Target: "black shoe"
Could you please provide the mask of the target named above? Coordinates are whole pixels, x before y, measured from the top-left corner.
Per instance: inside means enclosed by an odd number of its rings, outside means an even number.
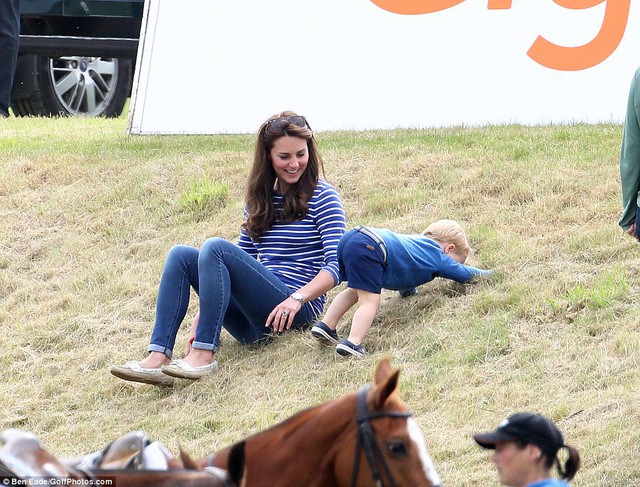
[[[363,358],[366,352],[362,345],[357,345],[353,343],[346,339],[342,339],[336,347],[337,353],[343,356],[347,356],[351,355]]]
[[[337,332],[328,327],[327,325],[320,321],[311,328],[311,334],[316,338],[326,340],[332,343],[338,343],[339,339]]]
[[[405,298],[417,295],[417,288],[414,287],[414,288],[402,290],[398,291],[400,297]]]

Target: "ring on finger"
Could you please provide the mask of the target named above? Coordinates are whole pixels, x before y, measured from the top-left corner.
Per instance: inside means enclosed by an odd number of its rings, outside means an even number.
[[[286,310],[282,310],[281,313],[281,315],[286,317],[288,315],[288,311]]]

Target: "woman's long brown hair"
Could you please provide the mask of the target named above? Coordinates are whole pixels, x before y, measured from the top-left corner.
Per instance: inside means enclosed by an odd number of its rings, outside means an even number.
[[[249,175],[246,190],[246,206],[248,213],[247,218],[243,226],[252,240],[258,241],[261,236],[266,233],[276,220],[276,209],[273,204],[273,193],[276,177],[270,154],[271,149],[276,140],[285,135],[303,138],[307,141],[308,155],[308,163],[305,171],[297,183],[293,184],[283,196],[283,206],[278,215],[279,221],[288,222],[304,218],[308,211],[308,203],[313,195],[321,173],[324,177],[324,170],[322,160],[318,152],[314,134],[306,122],[303,128],[287,120],[298,115],[294,112],[286,111],[271,117],[261,125],[257,137],[252,168]],[[273,120],[279,120],[279,124],[273,124]]]

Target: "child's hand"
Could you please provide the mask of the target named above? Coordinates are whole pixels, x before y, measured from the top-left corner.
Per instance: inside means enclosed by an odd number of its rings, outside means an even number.
[[[479,272],[474,277],[486,278],[486,279],[490,278],[495,274],[495,270],[491,269],[486,270],[478,269]]]
[[[471,283],[480,279],[488,279],[492,277],[495,273],[495,270],[491,269],[485,270],[484,269],[472,268],[472,277],[470,280]]]

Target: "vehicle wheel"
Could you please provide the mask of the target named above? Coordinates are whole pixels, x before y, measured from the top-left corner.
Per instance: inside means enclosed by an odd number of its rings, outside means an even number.
[[[17,116],[64,116],[69,115],[94,117],[98,116],[109,117],[117,117],[122,113],[123,107],[130,92],[132,76],[132,61],[128,59],[71,56],[56,58],[51,58],[44,56],[36,56],[34,89],[24,98],[12,100],[12,109]]]

